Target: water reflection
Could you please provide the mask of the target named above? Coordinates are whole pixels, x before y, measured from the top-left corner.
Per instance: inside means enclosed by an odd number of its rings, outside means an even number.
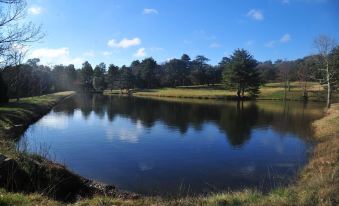
[[[110,129],[106,131],[108,138],[111,138],[115,133],[119,133],[121,140],[126,140],[132,142],[137,142],[137,137],[143,128],[152,128],[158,120],[162,122],[170,129],[177,130],[182,134],[185,134],[190,126],[198,131],[202,130],[204,123],[209,122],[213,122],[224,133],[229,143],[235,147],[241,147],[251,136],[252,129],[256,127],[270,127],[282,134],[291,133],[295,133],[300,137],[308,139],[311,135],[310,123],[321,116],[323,112],[319,108],[319,104],[294,102],[273,102],[269,101],[253,102],[231,102],[217,101],[211,104],[210,100],[176,101],[167,101],[142,98],[135,98],[112,96],[107,96],[95,94],[93,95],[88,94],[86,95],[79,95],[75,98],[66,99],[64,103],[54,108],[54,112],[63,112],[69,115],[74,115],[75,110],[80,109],[83,117],[87,120],[92,111],[100,119],[106,118],[112,123],[117,116],[127,117],[136,123],[136,128],[120,128],[120,130]]]
[[[55,160],[66,164],[70,169],[83,176],[107,183],[114,184],[120,188],[144,194],[173,195],[199,194],[208,192],[249,187],[265,190],[287,183],[295,177],[297,169],[307,161],[307,152],[310,148],[309,139],[312,133],[310,125],[312,121],[322,116],[322,105],[315,103],[303,104],[299,102],[275,102],[269,101],[247,102],[233,102],[209,100],[167,99],[153,99],[96,95],[78,95],[73,98],[69,98],[59,104],[47,115],[27,130],[21,142],[27,141],[30,152],[37,151],[33,145],[49,145],[50,152],[55,156]]]

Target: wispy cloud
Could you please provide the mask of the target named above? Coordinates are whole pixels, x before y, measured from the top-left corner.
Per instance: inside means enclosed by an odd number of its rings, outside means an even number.
[[[91,50],[89,51],[87,51],[83,53],[83,56],[88,57],[95,57],[95,52]]]
[[[212,43],[208,46],[211,48],[218,48],[222,46],[218,43]]]
[[[28,8],[28,13],[31,15],[37,15],[41,14],[43,9],[41,8],[43,7],[36,6],[32,6]]]
[[[135,54],[133,55],[136,57],[145,57],[146,55],[146,51],[145,50],[147,49],[143,48],[139,48]]]
[[[271,48],[277,46],[280,42],[280,44],[289,43],[287,42],[291,41],[291,35],[287,33],[285,34],[278,40],[272,40],[265,44],[265,46]]]
[[[264,19],[264,15],[263,15],[262,11],[255,9],[251,9],[247,14],[247,16],[255,20],[260,21]]]
[[[276,43],[277,42],[273,40],[268,42],[265,44],[265,48],[266,47],[272,48],[275,47]]]
[[[286,43],[290,41],[291,41],[291,37],[290,34],[286,33],[288,34],[284,34],[280,39],[281,44],[282,43]]]
[[[245,42],[245,45],[247,46],[251,46],[255,43],[254,42],[253,40],[249,40]]]
[[[141,44],[141,40],[138,38],[136,38],[130,39],[125,38],[120,41],[115,40],[117,39],[112,39],[108,41],[107,45],[110,47],[121,48],[127,48],[132,46],[136,46]]]
[[[70,51],[68,47],[61,47],[63,48],[58,48],[54,49],[50,48],[41,48],[33,50],[28,56],[30,58],[38,58],[40,59],[42,64],[52,65],[61,64],[67,65],[69,64],[73,64],[77,66],[80,66],[84,61],[83,59],[79,57],[75,57],[75,58],[70,56]]]
[[[159,14],[158,10],[151,8],[146,8],[143,10],[143,14]]]
[[[111,56],[112,54],[113,53],[108,51],[104,51],[100,53],[104,56]]]

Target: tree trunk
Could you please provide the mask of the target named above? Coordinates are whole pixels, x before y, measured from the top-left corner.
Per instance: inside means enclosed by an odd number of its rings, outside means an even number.
[[[307,85],[307,81],[304,82],[303,92],[303,96],[304,100],[307,100],[308,98]]]
[[[284,100],[286,100],[287,94],[287,83],[285,80],[284,91]]]
[[[329,68],[328,61],[326,61],[326,69],[327,75],[326,73],[327,83],[327,108],[330,108],[331,104],[330,102],[331,96],[331,90],[330,79]]]
[[[237,91],[237,96],[239,100],[241,97],[240,93],[241,95],[241,90],[239,88]]]

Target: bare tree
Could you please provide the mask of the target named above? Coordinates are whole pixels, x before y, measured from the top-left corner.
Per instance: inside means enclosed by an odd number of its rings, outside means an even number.
[[[16,100],[19,101],[20,97],[20,89],[22,85],[21,77],[22,75],[21,68],[23,60],[26,54],[26,50],[24,48],[20,47],[17,47],[10,50],[7,55],[11,61],[11,66],[13,67],[14,75],[9,83],[9,87],[14,88],[15,90],[16,96]]]
[[[0,59],[0,63],[1,67],[15,64],[15,60],[13,58],[13,50],[17,50],[18,46],[22,48],[26,45],[30,43],[35,42],[39,40],[44,36],[41,30],[41,26],[36,26],[31,22],[25,23],[22,21],[25,17],[27,4],[25,0],[0,0]]]
[[[281,60],[277,60],[276,63],[278,71],[278,76],[280,80],[284,82],[284,100],[286,100],[287,96],[287,90],[289,93],[290,89],[290,83],[292,76],[292,66],[290,62]]]
[[[304,59],[297,61],[297,76],[300,82],[302,83],[303,95],[304,100],[307,100],[308,98],[308,94],[307,85],[309,81],[316,79],[314,71],[315,63],[316,62],[314,56],[308,56],[310,57],[305,57]]]
[[[335,48],[336,44],[335,40],[333,38],[323,35],[319,35],[314,41],[314,45],[318,52],[320,59],[319,59],[322,66],[320,68],[321,73],[324,74],[325,77],[321,83],[326,84],[327,88],[327,107],[330,108],[331,102],[331,92],[332,80],[333,80],[335,76],[335,72],[334,70],[330,68],[330,55],[331,51]]]

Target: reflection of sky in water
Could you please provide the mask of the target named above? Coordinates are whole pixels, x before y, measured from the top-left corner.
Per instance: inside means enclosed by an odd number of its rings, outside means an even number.
[[[298,168],[306,162],[306,151],[310,146],[294,132],[293,124],[282,124],[278,121],[273,122],[276,113],[259,114],[260,120],[253,118],[252,109],[248,114],[243,112],[239,118],[232,107],[228,111],[221,107],[202,108],[189,105],[179,112],[180,116],[171,116],[180,105],[162,104],[158,113],[151,113],[160,116],[151,121],[147,115],[154,111],[148,110],[150,102],[142,103],[133,110],[128,102],[119,103],[114,100],[112,107],[116,113],[111,118],[106,106],[99,114],[87,109],[85,113],[76,107],[71,113],[53,111],[29,128],[25,137],[33,152],[36,145],[49,145],[50,151],[55,157],[56,161],[64,163],[74,171],[83,176],[108,183],[114,184],[121,188],[147,194],[152,193],[160,194],[164,192],[170,194],[177,194],[179,185],[190,188],[193,192],[213,191],[246,186],[260,187],[271,181],[267,176],[272,173],[276,176],[281,176],[289,178],[294,175]],[[244,122],[241,128],[233,128]],[[126,106],[125,110],[119,109],[119,106]],[[229,117],[225,116],[228,112],[233,115]],[[188,126],[185,129],[180,124]],[[207,112],[203,110],[213,108]],[[207,116],[198,116],[202,114]]]
[[[144,132],[144,128],[139,120],[134,125],[129,119],[117,117],[119,118],[114,119],[116,120],[110,124],[109,125],[106,129],[106,136],[108,140],[112,141],[115,139],[117,139],[121,141],[125,141],[131,143],[137,143],[140,135]]]
[[[37,123],[43,127],[45,127],[57,129],[67,129],[68,125],[68,117],[65,115],[48,115],[44,117]]]

